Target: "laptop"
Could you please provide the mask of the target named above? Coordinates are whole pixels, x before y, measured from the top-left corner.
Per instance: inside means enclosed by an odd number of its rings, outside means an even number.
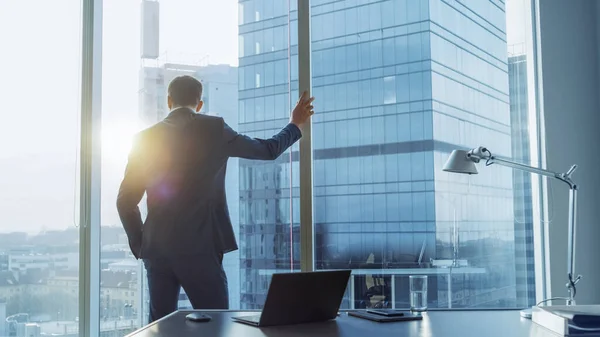
[[[336,318],[351,274],[351,270],[337,270],[333,271],[326,271],[273,274],[262,313],[258,315],[232,317],[234,321],[259,327],[286,325],[327,321]]]

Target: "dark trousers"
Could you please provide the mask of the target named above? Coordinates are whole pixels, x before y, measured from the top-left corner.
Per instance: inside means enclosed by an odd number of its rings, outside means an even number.
[[[182,256],[170,258],[152,259],[145,259],[144,262],[147,273],[150,301],[149,323],[157,320],[177,310],[180,291],[182,286],[194,309],[228,309],[229,305],[227,279],[222,266],[223,254],[215,254],[196,256]]]

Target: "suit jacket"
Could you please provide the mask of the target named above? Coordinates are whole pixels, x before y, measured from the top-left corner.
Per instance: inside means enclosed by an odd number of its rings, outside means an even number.
[[[136,258],[155,258],[219,252],[223,254],[238,249],[228,211],[225,190],[225,177],[228,157],[267,160],[275,160],[301,137],[301,132],[295,125],[289,124],[269,140],[253,139],[239,134],[233,130],[220,118],[194,113],[191,109],[181,108],[173,111],[162,121],[136,135],[117,200],[117,209],[128,238],[130,247]],[[142,221],[138,205],[146,192],[148,213],[146,220]]]

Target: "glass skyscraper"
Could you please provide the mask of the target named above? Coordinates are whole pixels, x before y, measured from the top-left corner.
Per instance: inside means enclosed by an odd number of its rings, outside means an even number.
[[[348,0],[344,1],[312,0],[311,5],[312,88],[318,102],[313,122],[315,269],[349,268],[356,269],[382,269],[381,273],[356,276],[345,303],[349,307],[408,306],[407,276],[416,265],[455,264],[452,273],[430,275],[430,307],[511,307],[534,301],[533,293],[517,291],[519,283],[532,281],[533,264],[517,265],[531,249],[515,241],[526,234],[514,222],[514,195],[524,191],[514,189],[512,171],[495,167],[481,168],[478,176],[451,175],[441,170],[450,150],[484,145],[499,156],[512,157],[509,79],[504,1],[494,0]],[[240,222],[241,308],[261,307],[267,291],[269,270],[299,269],[298,156],[294,150],[274,163],[240,160]],[[239,131],[258,137],[268,137],[286,124],[291,104],[297,98],[297,10],[292,1],[240,0]]]

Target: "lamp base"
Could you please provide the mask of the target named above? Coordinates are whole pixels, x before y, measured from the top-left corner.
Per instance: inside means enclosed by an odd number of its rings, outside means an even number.
[[[528,308],[520,311],[520,316],[527,319],[531,319],[532,317],[532,308]]]

